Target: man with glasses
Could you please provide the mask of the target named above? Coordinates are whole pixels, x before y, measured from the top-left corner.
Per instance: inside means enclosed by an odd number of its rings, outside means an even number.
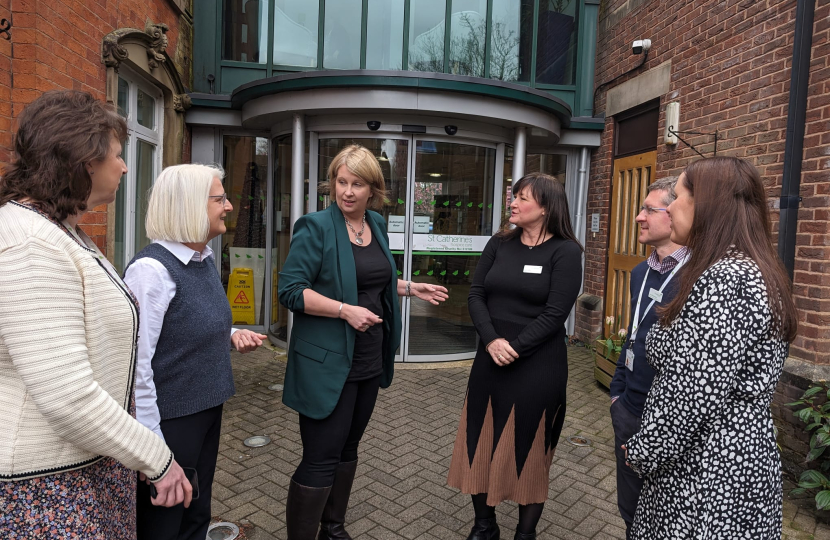
[[[617,490],[619,511],[626,524],[626,537],[630,540],[630,532],[643,483],[642,478],[625,464],[625,453],[621,446],[640,430],[645,401],[656,373],[646,360],[646,337],[653,324],[658,321],[657,308],[669,302],[674,297],[673,279],[686,260],[688,249],[671,241],[671,221],[665,209],[676,198],[674,187],[677,178],[665,178],[652,183],[636,220],[640,225],[639,242],[654,247],[647,260],[639,264],[632,270],[630,280],[631,302],[631,315],[625,340],[610,387],[612,424],[615,432],[615,451],[617,463]]]

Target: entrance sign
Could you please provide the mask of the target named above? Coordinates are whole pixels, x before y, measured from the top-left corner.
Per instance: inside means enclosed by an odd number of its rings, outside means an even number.
[[[401,233],[405,232],[405,216],[389,215],[388,218],[388,233]]]
[[[428,234],[430,231],[430,216],[414,216],[414,228],[413,232],[416,234]]]
[[[438,251],[461,252],[482,252],[491,237],[483,236],[457,235],[441,234],[422,234],[413,236],[413,249],[420,251]]]

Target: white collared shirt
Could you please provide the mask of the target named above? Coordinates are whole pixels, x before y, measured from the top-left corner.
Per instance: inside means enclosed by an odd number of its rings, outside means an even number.
[[[158,410],[156,389],[153,379],[152,361],[163,324],[165,314],[176,292],[176,285],[172,277],[162,263],[150,257],[143,257],[132,264],[127,270],[124,280],[138,300],[140,321],[137,353],[135,391],[137,420],[164,440],[160,427],[160,415]],[[208,246],[200,253],[178,242],[159,240],[154,242],[165,248],[184,264],[194,261],[201,262],[213,256],[213,250]],[[230,335],[236,332],[234,327]]]

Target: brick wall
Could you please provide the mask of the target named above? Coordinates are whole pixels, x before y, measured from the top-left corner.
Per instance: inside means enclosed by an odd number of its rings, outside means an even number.
[[[170,28],[167,34],[169,41],[167,50],[177,64],[188,66],[182,70],[183,80],[188,80],[189,58],[182,62],[175,56],[185,54],[190,47],[179,46],[179,28],[184,23],[189,33],[189,27],[175,3],[168,0],[91,0],[84,2],[69,0],[15,0],[13,6],[10,0],[0,0],[0,18],[13,18],[12,39],[10,43],[0,38],[0,168],[10,161],[11,155],[11,139],[14,128],[14,120],[25,106],[45,91],[55,89],[71,89],[87,91],[100,99],[105,99],[106,85],[106,68],[101,62],[101,44],[105,35],[118,28],[129,27],[143,29],[147,21],[166,23]],[[101,249],[105,251],[107,222],[106,205],[86,213],[81,225]]]
[[[783,167],[796,4],[795,0],[771,0],[748,2],[741,0],[706,0],[680,3],[655,0],[640,2],[613,0],[604,5],[598,37],[596,83],[605,82],[635,66],[643,57],[631,54],[631,41],[643,38],[652,39],[652,48],[645,67],[626,78],[630,79],[666,61],[672,60],[670,91],[661,98],[661,111],[657,142],[657,177],[679,174],[697,155],[683,143],[671,147],[662,144],[666,102],[681,102],[680,130],[719,132],[718,154],[745,158],[758,168],[767,187],[776,239]],[[794,294],[800,313],[800,332],[790,351],[792,355],[815,364],[830,365],[830,218],[830,0],[817,0],[816,6],[801,192],[803,200],[799,213]],[[601,147],[592,156],[587,214],[600,213],[602,227],[596,236],[588,235],[586,254],[586,292],[604,296],[613,144],[613,120],[607,119]],[[712,136],[687,136],[688,140],[707,156],[712,156]],[[606,90],[600,92],[594,110],[604,111]]]

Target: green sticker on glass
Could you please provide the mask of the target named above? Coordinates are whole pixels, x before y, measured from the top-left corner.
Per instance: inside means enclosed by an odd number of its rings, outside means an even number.
[[[413,275],[417,275],[416,276],[420,274],[420,270],[415,270],[417,271],[413,272]]]
[[[238,254],[235,254],[236,259],[237,258],[238,258],[242,257]]]
[[[419,205],[423,203],[423,201],[421,200],[419,200],[415,202],[417,203],[415,204]]]
[[[462,206],[462,202],[460,201],[455,204],[456,207],[460,207]]]
[[[260,259],[264,259],[265,258],[261,255],[258,255],[259,260]]]
[[[433,270],[429,270],[427,273],[428,276],[432,276],[434,272]]]
[[[249,202],[250,201],[254,200],[254,197],[249,195],[248,198]]]
[[[468,208],[471,208],[473,205],[472,201],[471,203],[470,201],[467,205]]]
[[[490,204],[488,204],[487,207],[488,209],[492,208],[492,203]]]
[[[465,271],[464,274],[465,276],[469,276],[470,272],[469,270]]]
[[[404,204],[405,201],[399,198],[397,200],[398,205],[399,204]]]
[[[479,203],[478,206],[479,209],[483,208],[483,203]]]
[[[402,271],[398,270],[397,269],[397,274],[398,276],[402,275]]]
[[[448,207],[449,205],[449,201],[445,201],[443,204],[443,206]]]
[[[456,270],[452,273],[453,276],[457,276],[459,272],[460,271]]]
[[[253,257],[249,254],[246,254],[246,258],[250,259]]]

